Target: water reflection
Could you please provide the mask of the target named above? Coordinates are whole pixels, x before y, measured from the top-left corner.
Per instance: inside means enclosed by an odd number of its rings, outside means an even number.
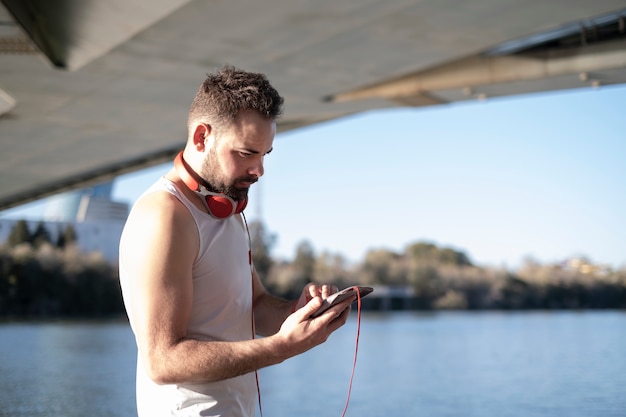
[[[348,416],[502,417],[612,417],[625,416],[626,406],[626,312],[498,313],[417,313],[365,314],[362,323],[357,365]],[[0,417],[52,416],[135,417],[134,382],[136,351],[133,336],[127,323],[68,323],[0,324]],[[346,399],[355,346],[356,322],[354,315],[347,325],[332,336],[326,344],[260,373],[264,414],[269,417],[312,417],[341,415]]]
[[[135,345],[127,325],[122,323],[48,323],[44,324],[9,324],[1,326],[0,352],[2,356],[2,380],[0,384],[2,413],[8,416],[132,416],[136,414],[134,404]]]

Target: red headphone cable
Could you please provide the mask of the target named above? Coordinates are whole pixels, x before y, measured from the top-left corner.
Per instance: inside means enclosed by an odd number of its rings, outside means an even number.
[[[361,317],[361,297],[359,289],[355,285],[355,289],[357,294],[357,329],[355,343],[355,350],[353,363],[352,370],[350,378],[348,392],[346,402],[342,413],[342,417],[345,417],[348,407],[350,399],[353,382],[355,371],[357,359],[359,342],[360,333]]]
[[[247,234],[248,238],[248,257],[250,268],[251,274],[252,296],[251,323],[251,327],[252,339],[256,338],[255,324],[254,313],[254,277],[253,273],[252,252],[252,246],[250,233],[248,225],[247,220],[243,211],[241,213]],[[259,377],[258,370],[255,370],[254,373],[255,373],[256,385],[258,401],[260,416],[263,417],[261,398]]]
[[[355,342],[355,350],[351,374],[349,382],[348,392],[345,405],[342,413],[342,417],[345,417],[349,404],[357,360],[360,334],[361,318],[361,297],[359,289],[356,285],[355,288],[357,296],[357,328]],[[250,233],[245,215],[242,211],[241,213],[248,237],[249,245],[248,255],[252,277],[253,272],[251,240]],[[255,374],[258,400],[260,416],[263,417],[263,413],[261,399],[260,387],[258,371],[255,370]],[[254,321],[254,307],[253,305],[251,316],[251,322],[252,338],[253,340],[256,336]],[[254,292],[254,282],[252,278],[252,289]]]

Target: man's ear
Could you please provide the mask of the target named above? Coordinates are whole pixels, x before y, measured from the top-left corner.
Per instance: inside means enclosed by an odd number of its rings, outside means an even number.
[[[193,141],[195,148],[199,151],[204,151],[206,146],[206,142],[211,133],[211,126],[205,123],[201,123],[196,126],[193,135]]]

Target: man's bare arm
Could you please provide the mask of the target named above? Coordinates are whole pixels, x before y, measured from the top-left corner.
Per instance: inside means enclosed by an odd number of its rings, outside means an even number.
[[[314,320],[308,320],[308,316],[320,306],[321,298],[313,298],[307,306],[288,318],[272,336],[258,339],[238,342],[204,341],[189,338],[186,333],[191,308],[192,292],[191,268],[199,243],[194,222],[186,208],[174,197],[165,193],[156,193],[146,197],[136,205],[121,242],[122,261],[131,278],[125,296],[130,298],[132,325],[136,335],[140,356],[149,376],[157,383],[186,383],[215,381],[233,377],[281,362],[288,358],[301,353],[325,341],[332,332],[344,323],[348,316],[340,311],[324,315]]]

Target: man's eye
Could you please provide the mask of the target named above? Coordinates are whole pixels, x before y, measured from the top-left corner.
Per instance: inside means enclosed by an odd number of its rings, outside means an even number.
[[[247,158],[248,157],[252,156],[252,153],[243,151],[240,151],[239,153],[241,157]]]

